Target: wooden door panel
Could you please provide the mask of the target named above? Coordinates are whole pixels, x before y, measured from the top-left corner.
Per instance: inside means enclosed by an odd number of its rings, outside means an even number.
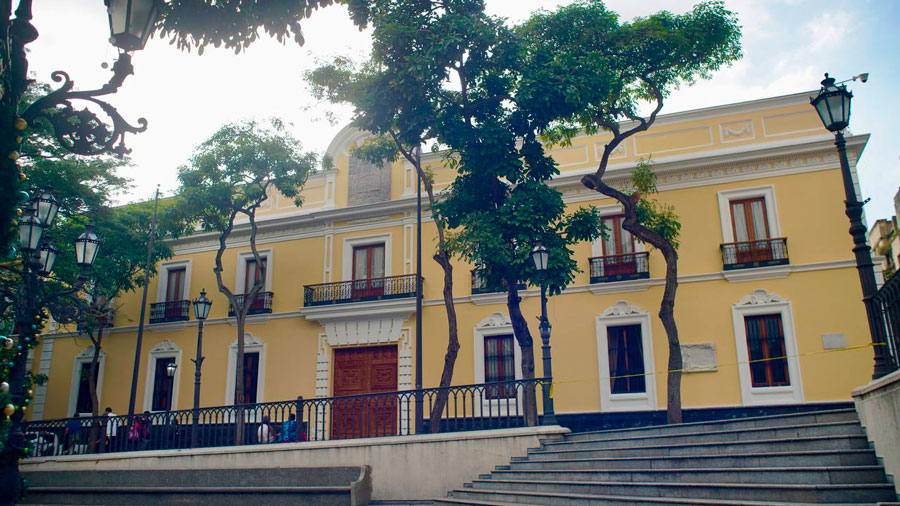
[[[334,396],[338,397],[383,392],[397,392],[397,346],[379,346],[375,347],[340,349],[335,350]],[[396,434],[397,404],[395,397],[376,397],[335,399],[332,409],[332,439],[341,439],[392,435]]]

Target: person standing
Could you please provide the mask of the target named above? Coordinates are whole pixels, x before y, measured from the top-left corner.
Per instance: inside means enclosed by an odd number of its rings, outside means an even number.
[[[66,453],[71,454],[75,454],[77,451],[77,446],[80,444],[82,425],[79,412],[75,412],[72,419],[67,420],[64,436]]]
[[[111,407],[106,407],[104,412],[106,428],[105,429],[105,444],[107,452],[112,452],[117,450],[116,442],[118,429],[117,425],[118,421],[117,416],[112,411]]]

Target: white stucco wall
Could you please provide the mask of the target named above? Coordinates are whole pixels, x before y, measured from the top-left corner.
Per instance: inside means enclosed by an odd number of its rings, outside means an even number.
[[[888,475],[893,475],[895,488],[900,495],[900,369],[854,391],[852,395],[862,424],[865,428],[869,440],[873,443],[877,456],[881,459]]]
[[[539,446],[542,439],[560,437],[570,430],[557,426],[538,427],[335,441],[294,443],[186,450],[153,451],[97,455],[83,455],[33,458],[22,462],[20,467],[23,472],[71,470],[194,469],[349,466],[369,465],[372,469],[372,500],[414,500],[444,497],[448,490],[456,488],[501,464],[508,464],[511,456],[525,456],[527,448]]]

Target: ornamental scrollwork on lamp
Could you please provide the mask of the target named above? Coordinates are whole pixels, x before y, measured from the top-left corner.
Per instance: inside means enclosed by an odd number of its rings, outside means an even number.
[[[130,125],[113,106],[97,97],[114,93],[134,70],[129,53],[121,53],[118,59],[113,66],[113,76],[107,84],[97,90],[73,91],[74,83],[66,72],[54,71],[51,76],[55,82],[62,82],[62,86],[36,101],[27,108],[22,116],[30,125],[35,121],[48,123],[52,126],[55,138],[66,150],[81,155],[90,156],[110,152],[122,157],[132,151],[125,146],[124,137],[126,133],[138,133],[147,130],[147,121],[144,117],[137,120],[138,126]],[[76,109],[71,101],[85,100],[97,105],[112,120],[112,129],[93,111],[87,108]]]

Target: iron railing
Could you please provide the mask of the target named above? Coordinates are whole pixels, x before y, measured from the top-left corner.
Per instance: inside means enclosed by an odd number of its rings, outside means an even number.
[[[266,292],[260,291],[256,296],[251,305],[247,314],[251,315],[268,313],[272,313],[272,304],[273,292]],[[247,294],[235,294],[235,300],[237,304],[242,306],[246,298]],[[234,305],[229,304],[229,311],[228,315],[232,318],[236,314]]]
[[[649,276],[649,252],[638,252],[634,253],[596,257],[589,258],[590,270],[590,283],[596,283],[610,282],[648,278]]]
[[[875,311],[876,318],[881,318],[877,323],[877,328],[884,332],[884,341],[889,359],[891,371],[900,369],[900,275],[893,275],[879,290],[871,300]]]
[[[416,274],[408,274],[396,276],[355,280],[309,285],[304,285],[304,307],[376,300],[416,297]]]
[[[789,264],[787,238],[772,238],[748,241],[721,244],[720,248],[722,253],[724,270],[731,270]]]
[[[188,300],[176,300],[150,304],[150,310],[149,323],[156,323],[180,321],[188,321],[191,302]]]
[[[415,404],[420,398],[425,413],[431,413],[431,409],[441,398],[445,400],[442,419],[436,432],[451,432],[519,427],[526,425],[525,400],[534,395],[536,410],[545,388],[550,388],[551,379],[536,379],[336,397],[296,400],[232,406],[199,408],[196,413],[197,447],[213,447],[412,435],[416,433],[415,424]],[[32,457],[59,455],[182,449],[191,447],[194,411],[190,409],[137,415],[130,424],[127,416],[84,417],[26,422],[26,437],[34,441]],[[430,432],[430,420],[423,424],[424,433]]]
[[[505,284],[493,284],[489,283],[482,269],[473,269],[471,272],[471,294],[478,294],[502,292],[507,292]],[[517,290],[524,290],[526,287],[526,283],[517,283]]]

